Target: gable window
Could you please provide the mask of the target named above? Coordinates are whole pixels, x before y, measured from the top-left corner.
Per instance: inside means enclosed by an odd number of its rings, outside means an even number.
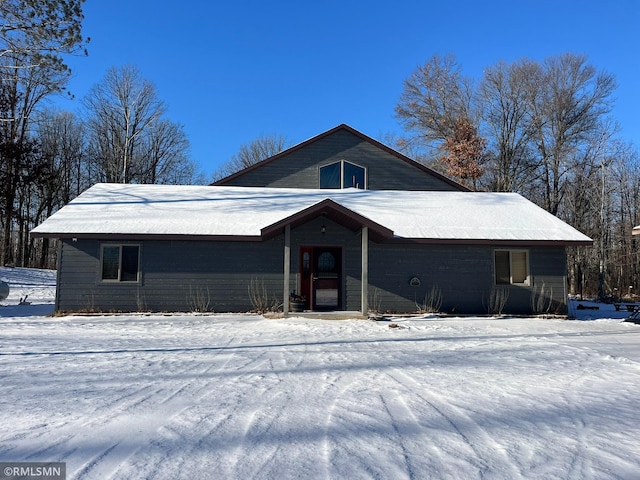
[[[101,278],[103,281],[114,282],[137,282],[139,279],[139,245],[113,245],[102,245],[101,257],[102,261]]]
[[[495,277],[495,283],[499,285],[512,284],[529,285],[529,271],[528,252],[525,250],[496,250],[494,253]]]
[[[349,162],[342,160],[341,161],[320,167],[320,180],[319,184],[321,189],[332,189],[353,188],[366,189],[366,170],[365,168]]]

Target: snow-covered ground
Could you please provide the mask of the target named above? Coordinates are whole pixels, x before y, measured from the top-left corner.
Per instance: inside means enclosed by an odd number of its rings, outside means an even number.
[[[152,315],[48,317],[54,296],[55,272],[0,268],[0,278],[10,282],[13,291],[0,309],[0,461],[66,461],[69,479],[223,478],[228,479],[374,478],[389,479],[520,479],[638,479],[640,473],[640,325],[620,322],[628,313],[614,311],[612,306],[600,305],[600,311],[576,310],[583,320],[523,318],[441,317],[396,318],[399,328],[389,328],[389,323],[358,320],[267,319],[253,315]],[[32,305],[16,305],[26,293]]]

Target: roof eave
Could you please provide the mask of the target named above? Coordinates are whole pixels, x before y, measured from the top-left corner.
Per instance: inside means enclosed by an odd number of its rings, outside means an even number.
[[[106,241],[141,241],[146,240],[169,241],[262,241],[261,235],[205,235],[183,234],[131,233],[72,233],[66,232],[62,233],[58,232],[31,232],[32,238],[43,238],[69,240],[86,239]]]
[[[470,239],[438,238],[417,238],[395,237],[391,240],[395,243],[435,244],[433,245],[477,245],[500,246],[517,246],[521,247],[532,246],[554,246],[556,247],[593,246],[593,240],[557,240],[539,239],[537,240],[523,239],[516,240],[512,239],[484,239],[480,238]]]
[[[115,242],[152,240],[161,241],[243,241],[257,242],[273,238],[284,231],[286,224],[296,226],[323,212],[307,212],[306,216],[289,218],[265,228],[260,235],[200,235],[178,234],[146,234],[90,233],[32,233],[32,237],[67,240],[94,240]],[[475,245],[498,246],[546,246],[563,247],[592,246],[594,241],[566,240],[513,240],[491,239],[451,239],[394,237],[392,232],[384,227],[381,229],[372,222],[364,222],[359,225],[369,227],[371,240],[380,243],[388,242],[392,243],[444,245]],[[343,224],[335,215],[327,215],[334,220]]]
[[[353,230],[365,227],[369,228],[369,236],[374,241],[382,241],[392,239],[394,235],[393,231],[341,205],[330,199],[326,199],[318,203],[296,213],[262,229],[261,231],[263,239],[267,239],[272,238],[283,232],[287,225],[294,227],[301,225],[318,216],[323,215],[335,222]]]

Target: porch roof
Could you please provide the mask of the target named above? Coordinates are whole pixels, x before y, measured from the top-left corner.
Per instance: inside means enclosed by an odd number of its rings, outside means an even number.
[[[370,238],[375,241],[379,241],[393,238],[393,231],[362,216],[330,199],[326,199],[318,203],[292,215],[261,230],[263,238],[270,238],[282,232],[287,224],[293,227],[303,224],[316,217],[322,216],[353,230],[358,230],[364,226],[368,227]]]
[[[506,193],[364,190],[319,190],[245,187],[113,184],[96,184],[50,217],[32,231],[33,236],[56,238],[83,237],[121,237],[148,236],[156,238],[166,237],[263,239],[277,233],[287,222],[294,226],[326,211],[347,227],[368,226],[377,239],[390,238],[438,242],[519,242],[564,244],[568,245],[591,244],[591,239],[518,194]]]

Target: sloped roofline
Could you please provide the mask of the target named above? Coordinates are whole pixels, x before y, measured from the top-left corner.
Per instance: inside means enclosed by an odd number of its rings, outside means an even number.
[[[284,156],[303,148],[337,132],[337,131],[344,130],[350,133],[405,162],[418,169],[439,179],[461,191],[470,191],[470,189],[457,182],[414,160],[380,142],[345,124],[341,124],[333,128],[287,149],[242,170],[214,182],[209,185],[214,186],[224,186],[227,182],[259,168]]]
[[[435,192],[339,190],[151,185],[97,184],[31,231],[33,237],[58,238],[90,238],[115,241],[141,239],[225,240],[260,241],[282,232],[288,225],[295,228],[314,218],[326,218],[356,233],[363,227],[368,227],[371,240],[378,242],[400,242],[450,244],[525,245],[591,245],[592,240],[518,194],[508,193]]]
[[[263,239],[273,238],[284,230],[285,226],[289,225],[293,227],[303,224],[318,216],[325,216],[335,222],[353,230],[365,227],[369,228],[372,240],[377,241],[392,239],[394,235],[393,231],[388,228],[373,221],[330,199],[326,199],[317,203],[275,223],[261,229],[261,235]]]

